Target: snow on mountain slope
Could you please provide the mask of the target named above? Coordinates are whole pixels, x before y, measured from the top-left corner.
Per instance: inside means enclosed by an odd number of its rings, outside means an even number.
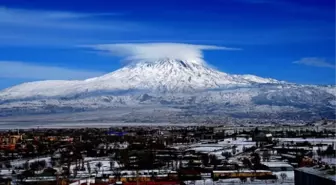
[[[6,103],[0,103],[0,116],[11,116],[15,118],[20,115],[29,115],[44,114],[61,113],[65,114],[70,113],[69,116],[76,112],[87,112],[88,115],[95,114],[95,118],[90,117],[86,118],[72,117],[74,121],[80,119],[87,119],[102,120],[98,112],[103,111],[125,110],[122,120],[119,115],[110,115],[104,118],[106,120],[125,121],[167,121],[172,120],[186,122],[198,122],[210,116],[220,120],[226,116],[241,119],[258,119],[299,120],[308,120],[325,118],[335,118],[335,112],[334,105],[328,102],[335,100],[335,96],[324,91],[316,87],[308,86],[297,86],[284,84],[280,85],[276,84],[266,84],[257,86],[225,88],[218,90],[212,90],[200,92],[171,94],[143,93],[112,95],[84,96],[65,98],[50,98],[16,101],[10,101]],[[156,110],[162,108],[170,108],[180,110],[178,115],[173,115],[169,112],[162,112],[158,114]],[[148,112],[138,113],[133,113],[133,109],[138,109],[140,110],[146,107]],[[96,110],[100,110],[95,113],[89,113]]]
[[[179,60],[166,58],[154,61],[139,61],[128,65],[114,72],[102,76],[81,81],[43,81],[26,83],[10,88],[4,90],[0,92],[0,100],[33,98],[44,97],[59,97],[84,93],[107,92],[125,90],[146,90],[154,92],[167,93],[175,93],[192,92],[201,90],[221,88],[231,86],[248,86],[257,83],[283,83],[273,79],[263,78],[251,75],[230,75],[216,70],[209,67],[203,62],[195,60]]]
[[[240,77],[249,81],[251,81],[257,83],[284,83],[286,82],[281,82],[277,80],[269,78],[264,78],[253,75],[241,75]]]
[[[210,117],[219,120],[226,116],[238,119],[245,119],[310,120],[325,118],[335,119],[336,86],[300,85],[252,75],[235,75],[221,72],[209,66],[203,59],[202,51],[207,49],[236,50],[235,48],[171,43],[148,43],[146,44],[118,44],[93,46],[96,49],[106,51],[124,58],[129,63],[125,67],[102,76],[79,81],[67,81],[55,80],[32,82],[26,83],[0,91],[0,117],[8,119],[23,116],[23,120],[32,115],[36,116],[46,114],[45,118],[49,121],[51,113],[63,113],[59,121],[64,121],[64,116],[76,120],[93,120],[136,121],[159,121],[202,122]],[[178,111],[159,112],[156,110],[167,110],[168,107]],[[80,117],[71,117],[72,113],[82,112]],[[106,113],[115,110],[122,112],[116,115]],[[105,111],[104,115],[100,115],[100,111]],[[132,111],[135,109],[141,110],[140,112]],[[56,117],[60,114],[52,114]]]

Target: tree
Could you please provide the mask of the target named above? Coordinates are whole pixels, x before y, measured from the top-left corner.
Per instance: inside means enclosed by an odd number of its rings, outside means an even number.
[[[28,154],[32,154],[36,151],[35,150],[34,146],[30,143],[26,145],[26,147]]]
[[[117,156],[116,152],[114,153],[109,155],[110,166],[110,170],[112,171],[114,167],[114,161],[117,161]]]
[[[23,177],[23,179],[26,178],[30,177],[34,177],[35,176],[35,172],[31,170],[27,170],[25,171],[24,171],[21,173]]]
[[[287,174],[285,173],[281,173],[280,176],[283,182],[285,182],[283,181],[287,178]]]
[[[96,163],[96,167],[98,168],[99,172],[102,166],[102,163],[101,162],[97,162],[99,163]]]
[[[255,170],[257,170],[261,165],[261,159],[259,154],[257,153],[253,153],[251,154],[252,158],[251,161],[254,165]]]
[[[250,160],[246,157],[245,157],[242,162],[244,163],[242,164],[246,167],[250,168],[251,169],[252,168],[252,164]]]
[[[335,155],[335,151],[332,146],[333,145],[328,145],[327,149],[325,150],[324,154],[328,156],[334,156]]]
[[[56,160],[52,159],[51,159],[50,163],[52,167],[56,166]]]
[[[237,150],[236,151],[237,146],[235,145],[233,146],[232,147],[232,154],[235,155]]]
[[[263,161],[269,161],[270,159],[270,154],[266,149],[263,153]]]
[[[242,183],[246,183],[247,182],[247,178],[245,177],[241,177],[240,179]]]
[[[229,152],[223,152],[222,154],[223,158],[224,156],[227,161],[231,156],[232,158],[232,154]]]
[[[36,151],[37,149],[37,155],[41,155],[47,152],[47,150],[46,145],[42,143],[38,143],[36,149],[37,147]]]
[[[233,165],[235,170],[237,170],[239,172],[240,171],[240,167],[238,163],[234,163]]]
[[[207,155],[202,155],[202,162],[206,167],[209,163],[209,156]]]
[[[5,167],[9,169],[10,168],[13,166],[11,164],[10,161],[5,161]]]
[[[120,168],[115,168],[113,172],[113,176],[115,177],[116,181],[120,181],[120,179],[122,175],[119,169]]]
[[[210,164],[215,166],[213,167],[216,168],[218,164],[219,166],[220,162],[219,160],[218,160],[216,155],[210,155]]]
[[[37,161],[30,163],[30,169],[32,169],[34,171],[41,170],[39,169],[44,169],[46,166],[46,161],[44,160],[40,161]]]
[[[26,161],[23,166],[23,167],[25,170],[29,170],[29,166],[30,166],[28,161]]]
[[[41,175],[44,176],[54,176],[56,173],[58,171],[50,167],[48,168],[46,168]]]
[[[34,171],[30,170],[26,170],[24,171],[20,174],[17,175],[17,179],[20,180],[21,184],[23,181],[23,180],[29,177],[34,177],[35,175]]]
[[[112,159],[110,162],[110,170],[112,171],[114,167],[114,161]]]
[[[78,168],[77,167],[73,169],[73,174],[74,178],[76,178],[78,173]]]

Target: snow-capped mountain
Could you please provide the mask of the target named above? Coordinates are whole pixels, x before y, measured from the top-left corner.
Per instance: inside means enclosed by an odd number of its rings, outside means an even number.
[[[221,72],[209,66],[201,60],[184,60],[165,58],[159,60],[151,61],[145,60],[133,62],[118,70],[102,76],[81,81],[43,81],[26,83],[6,89],[0,92],[0,115],[5,116],[23,114],[61,112],[72,112],[131,108],[132,111],[117,119],[126,120],[130,119],[143,120],[144,115],[154,115],[153,111],[134,115],[133,108],[151,107],[155,110],[159,107],[169,107],[178,110],[171,114],[160,115],[166,119],[192,117],[191,121],[195,121],[195,116],[225,115],[230,117],[243,118],[304,119],[311,119],[325,117],[331,118],[335,117],[335,86],[315,86],[299,85],[252,75],[234,75]]]
[[[277,80],[259,77],[252,75],[230,75],[219,71],[207,66],[204,62],[195,60],[185,61],[173,59],[163,59],[155,61],[138,61],[130,64],[114,72],[102,76],[81,81],[42,81],[26,83],[10,88],[6,89],[0,93],[0,100],[21,98],[44,97],[48,97],[65,96],[83,93],[90,93],[104,91],[114,91],[145,90],[153,92],[168,93],[193,92],[199,90],[221,88],[233,85],[245,86],[257,83],[282,83]]]

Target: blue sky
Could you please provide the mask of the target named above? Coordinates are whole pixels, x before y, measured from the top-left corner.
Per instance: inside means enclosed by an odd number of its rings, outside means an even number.
[[[28,81],[55,79],[84,79],[113,71],[121,66],[120,58],[107,53],[93,50],[80,46],[87,45],[125,43],[154,43],[165,42],[212,45],[242,49],[235,51],[224,50],[204,51],[204,57],[206,61],[224,72],[238,74],[250,74],[298,83],[309,84],[335,84],[335,0],[208,0],[204,1],[196,0],[139,0],[85,0],[52,1],[40,0],[0,0],[0,89]]]

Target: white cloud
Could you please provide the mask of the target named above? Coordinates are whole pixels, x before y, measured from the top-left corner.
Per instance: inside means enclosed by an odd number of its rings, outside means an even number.
[[[44,66],[15,61],[0,61],[0,78],[14,78],[42,80],[76,80],[87,79],[87,78],[99,76],[103,74],[102,72],[90,71],[63,68],[59,67],[48,66]]]
[[[335,64],[330,63],[325,60],[327,59],[315,57],[305,57],[307,58],[303,58],[297,61],[295,61],[292,63],[305,65],[317,67],[331,68],[335,68]]]
[[[125,12],[88,13],[84,13],[65,11],[59,11],[28,9],[20,9],[0,7],[0,45],[74,45],[88,43],[99,43],[103,40],[110,40],[119,38],[124,35],[127,35],[131,32],[147,30],[147,26],[137,22],[123,19]]]
[[[121,14],[117,13],[83,13],[60,11],[49,11],[37,10],[17,9],[2,7],[0,7],[0,27],[5,26],[23,26],[31,28],[43,28],[66,29],[124,29],[122,24],[102,24],[98,21],[90,21],[89,17],[90,18],[94,17],[107,16],[117,16]]]
[[[99,45],[87,46],[98,50],[107,51],[113,55],[124,57],[126,61],[130,62],[143,60],[154,61],[158,59],[167,58],[185,60],[193,61],[198,62],[203,62],[203,55],[202,50],[240,50],[237,48],[232,48],[219,46],[207,45],[197,45],[177,43],[130,43],[128,44],[103,44]]]

